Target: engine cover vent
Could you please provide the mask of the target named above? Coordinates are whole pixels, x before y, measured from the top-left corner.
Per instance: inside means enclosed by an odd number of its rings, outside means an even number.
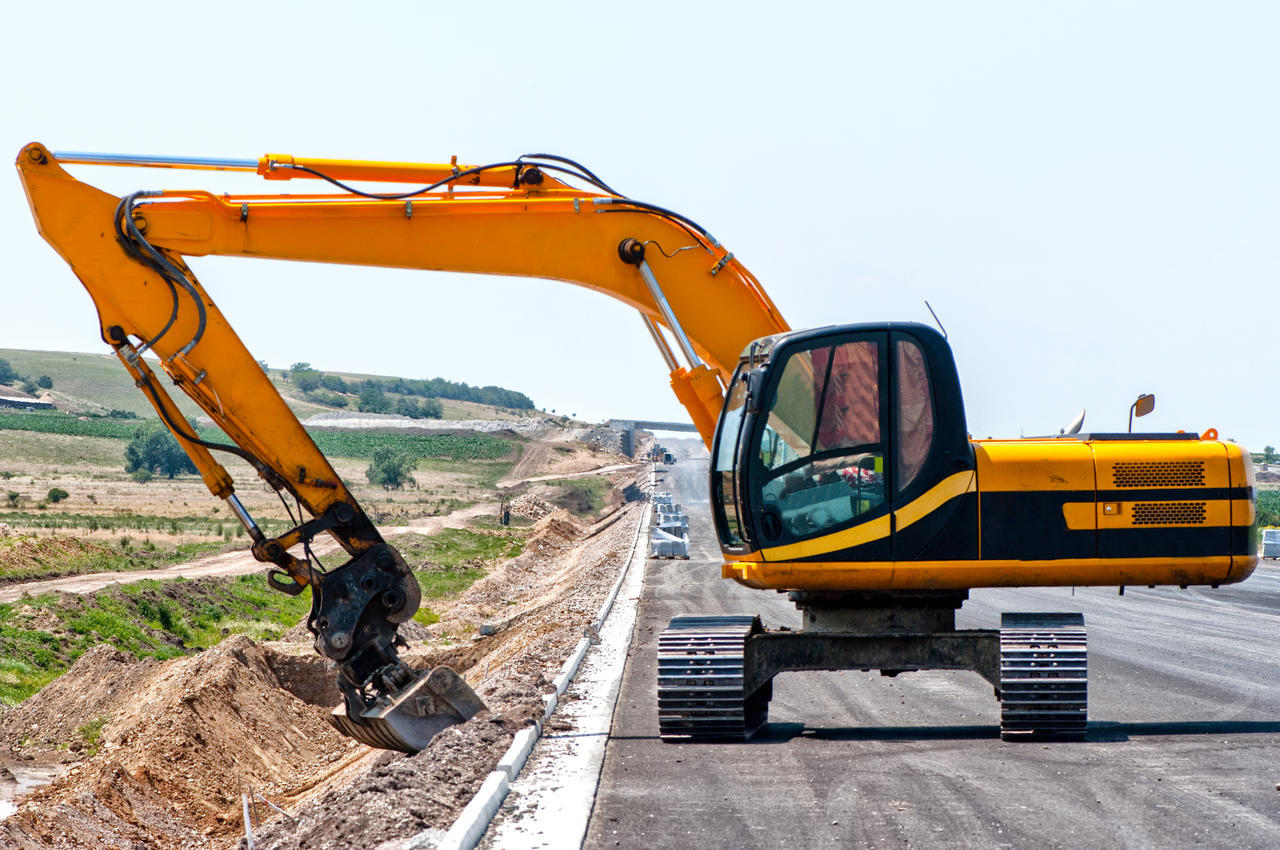
[[[1132,522],[1133,526],[1146,525],[1203,525],[1206,520],[1207,506],[1206,502],[1160,502],[1156,503],[1134,503],[1132,511]]]
[[[1201,460],[1188,461],[1123,461],[1115,463],[1113,469],[1113,480],[1115,488],[1188,487],[1203,487],[1205,483],[1205,462]]]

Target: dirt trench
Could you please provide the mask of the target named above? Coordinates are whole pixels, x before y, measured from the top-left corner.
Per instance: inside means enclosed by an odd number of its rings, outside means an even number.
[[[231,848],[244,836],[240,795],[251,790],[289,812],[282,816],[262,802],[255,807],[257,847],[274,848],[376,847],[433,828],[446,829],[509,745],[513,735],[541,714],[542,697],[628,559],[644,503],[624,505],[616,522],[600,522],[596,534],[561,510],[538,520],[520,557],[502,563],[450,604],[432,606],[443,619],[428,629],[411,622],[401,629],[411,643],[404,659],[419,668],[446,663],[461,671],[490,709],[438,735],[427,749],[413,756],[370,750],[337,734],[324,719],[336,698],[332,669],[312,651],[306,629],[296,629],[283,641],[260,644],[237,635],[198,655],[165,662],[136,661],[104,645],[84,654],[67,673],[27,701],[0,716],[0,769],[62,760],[72,765],[50,784],[18,800],[17,811],[0,823],[0,848]]]

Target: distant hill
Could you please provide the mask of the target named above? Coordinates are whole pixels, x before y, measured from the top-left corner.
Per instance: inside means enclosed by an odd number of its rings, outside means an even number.
[[[113,410],[127,411],[142,417],[154,417],[154,410],[114,355],[99,354],[0,349],[0,356],[19,374],[34,381],[40,376],[50,376],[53,387],[38,392],[51,396],[58,408],[71,413],[105,415]],[[318,403],[284,377],[289,371],[272,368],[267,373],[290,407],[301,418],[337,409],[356,410],[358,388],[369,379],[387,388],[411,390],[410,399],[422,398],[421,391],[430,389],[433,382],[419,379],[325,371],[324,375],[334,375],[349,383],[355,392],[344,394],[324,390],[311,397],[331,400],[330,404]],[[449,398],[439,398],[444,419],[501,419],[540,415],[525,396],[517,391],[495,388],[466,388],[497,390],[495,397],[520,403],[519,407],[503,407]],[[174,397],[188,417],[197,415],[197,408],[180,392],[174,392]],[[467,385],[442,382],[437,386],[463,387]],[[400,397],[392,391],[391,398]]]

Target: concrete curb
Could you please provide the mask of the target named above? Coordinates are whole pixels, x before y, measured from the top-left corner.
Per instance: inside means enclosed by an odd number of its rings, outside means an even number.
[[[439,830],[427,830],[412,837],[400,846],[400,850],[473,850],[481,840],[509,791],[510,784],[517,777],[541,734],[542,728],[557,708],[559,699],[572,681],[591,646],[591,640],[584,636],[554,681],[556,692],[543,695],[545,707],[541,721],[517,733],[510,747],[444,836],[439,838]],[[597,633],[610,612],[618,594],[637,557],[644,557],[647,553],[638,551],[651,516],[651,506],[646,506],[638,525],[629,557],[591,625]]]
[[[435,846],[437,850],[470,850],[476,846],[486,831],[490,822],[499,809],[508,792],[510,779],[506,771],[495,770],[488,775],[481,787],[442,839]]]

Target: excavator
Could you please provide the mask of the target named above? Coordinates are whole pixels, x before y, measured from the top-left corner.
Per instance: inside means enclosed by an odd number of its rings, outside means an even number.
[[[224,255],[547,278],[585,286],[636,309],[669,373],[671,387],[710,450],[710,494],[726,580],[788,594],[800,613],[801,627],[766,629],[757,616],[680,616],[660,635],[656,703],[664,740],[748,739],[766,722],[773,678],[780,672],[818,670],[970,670],[988,680],[1000,701],[1003,739],[1081,737],[1087,725],[1087,637],[1080,613],[1005,613],[998,629],[958,630],[954,617],[972,589],[988,587],[1218,585],[1243,581],[1257,565],[1253,467],[1247,451],[1215,433],[1066,433],[1042,438],[974,439],[968,432],[957,369],[945,336],[925,324],[886,322],[792,330],[749,270],[701,225],[677,212],[623,195],[572,159],[540,153],[483,165],[330,160],[278,154],[236,159],[56,152],[34,142],[20,150],[16,165],[40,234],[70,265],[97,307],[101,334],[196,466],[207,487],[243,524],[272,587],[291,595],[311,589],[309,624],[318,651],[336,664],[342,698],[331,719],[339,730],[371,746],[414,752],[442,729],[473,716],[485,706],[459,674],[446,667],[415,671],[398,658],[396,631],[419,607],[419,588],[399,552],[387,544],[193,273],[186,257]],[[232,195],[196,189],[147,190],[117,197],[76,179],[65,168],[74,164],[256,173],[265,181],[309,180],[323,191]],[[268,537],[238,500],[231,476],[214,455],[225,452],[246,460],[266,483],[306,511],[286,533]],[[157,373],[157,366],[231,441],[205,440],[182,412]],[[322,532],[336,539],[350,560],[325,571],[311,555],[310,542]],[[373,191],[356,185],[403,186],[403,191]]]

